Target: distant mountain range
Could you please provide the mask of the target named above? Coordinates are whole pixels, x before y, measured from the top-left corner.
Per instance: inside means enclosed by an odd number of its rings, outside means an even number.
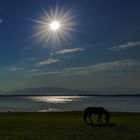
[[[94,93],[86,91],[78,90],[74,90],[66,88],[54,87],[41,87],[39,88],[29,88],[21,90],[19,90],[12,92],[7,93],[7,95],[49,95],[47,96],[54,95],[90,95]]]
[[[138,90],[132,88],[128,89],[129,88],[122,88],[106,89],[108,88],[104,89],[96,89],[92,91],[80,90],[75,90],[66,88],[56,87],[41,87],[37,88],[27,88],[22,90],[18,90],[11,92],[4,92],[0,91],[0,96],[32,96],[30,95],[37,96],[45,95],[50,96],[54,95],[55,97],[56,95],[63,96],[67,96],[65,95],[70,96],[79,95],[83,96],[94,95],[120,95],[118,96],[123,95],[140,95],[140,89],[136,89]]]

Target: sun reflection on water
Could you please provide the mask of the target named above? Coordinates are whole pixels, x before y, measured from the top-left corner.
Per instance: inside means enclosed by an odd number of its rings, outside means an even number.
[[[29,97],[34,101],[43,102],[56,104],[60,103],[58,104],[64,103],[76,101],[81,101],[82,97],[80,96],[81,97],[77,96],[35,96],[33,97]]]

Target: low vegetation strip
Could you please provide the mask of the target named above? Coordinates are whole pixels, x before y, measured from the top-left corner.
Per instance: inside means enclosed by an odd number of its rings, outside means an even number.
[[[140,113],[114,113],[112,117],[111,118],[111,123],[115,125],[103,125],[99,124],[96,122],[97,116],[93,116],[94,125],[88,125],[84,123],[83,118],[83,112],[57,112],[35,113],[14,113],[10,112],[8,113],[0,113],[0,139],[3,140],[57,140],[93,140],[91,139],[98,140],[116,140],[120,139],[125,140],[131,139],[132,140],[136,140],[140,138]],[[105,124],[105,120],[103,123]]]

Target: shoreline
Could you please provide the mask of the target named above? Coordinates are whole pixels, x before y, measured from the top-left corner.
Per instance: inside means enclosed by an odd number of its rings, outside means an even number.
[[[21,95],[15,95],[17,94],[13,95],[3,95],[5,94],[2,95],[1,93],[0,97],[27,97],[42,96],[61,96],[59,97],[64,96],[86,96],[84,97],[89,96],[95,97],[93,96],[97,97],[97,96],[101,97],[99,96],[104,97],[140,97],[140,94],[74,94],[70,95],[70,94],[65,95],[64,93],[64,95],[56,94],[52,95],[54,94],[50,95],[52,94],[45,95],[43,94],[37,95],[39,94],[35,95],[30,94],[28,95],[23,95],[25,94]]]
[[[31,111],[33,112],[25,111],[10,111],[0,112],[0,114],[5,114],[3,113],[7,114],[10,113],[8,114],[13,113],[17,114],[20,113],[18,114],[23,113],[31,114],[34,113],[39,114],[43,113],[41,114],[45,113],[43,114],[48,113],[82,113],[85,111],[73,110],[57,110],[51,111],[47,110],[49,111],[46,110],[44,111]],[[114,115],[117,114],[140,114],[140,112],[128,112],[114,111],[110,111],[109,113]]]

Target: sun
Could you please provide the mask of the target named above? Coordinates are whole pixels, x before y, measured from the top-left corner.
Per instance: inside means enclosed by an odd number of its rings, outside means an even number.
[[[60,29],[61,25],[59,21],[52,21],[50,24],[50,28],[52,31],[56,31]]]
[[[75,17],[73,13],[72,14],[72,9],[67,10],[62,8],[60,9],[57,5],[56,8],[55,8],[48,10],[49,9],[45,10],[43,7],[43,13],[40,18],[41,19],[32,19],[33,22],[36,23],[36,29],[34,33],[31,37],[32,38],[38,38],[35,40],[37,40],[42,43],[44,47],[50,46],[50,43],[54,43],[56,44],[52,46],[61,46],[63,42],[64,43],[67,42],[72,37],[72,32],[75,31]]]

